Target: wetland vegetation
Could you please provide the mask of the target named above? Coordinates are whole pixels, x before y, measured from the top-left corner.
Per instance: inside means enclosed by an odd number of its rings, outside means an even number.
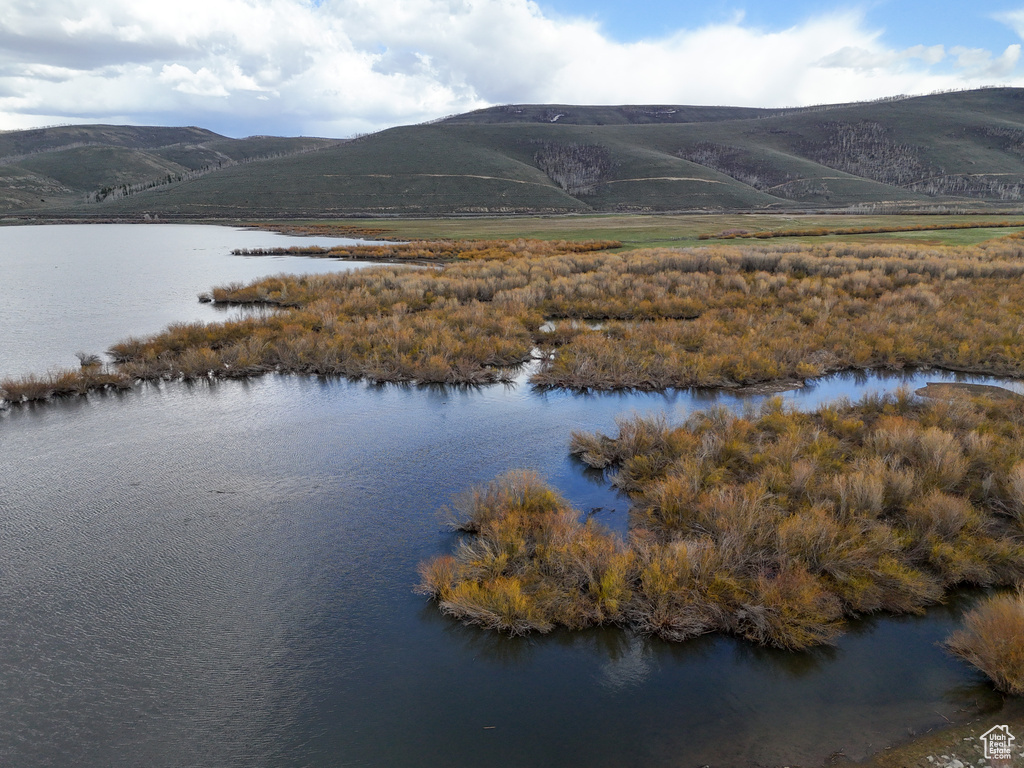
[[[576,242],[566,240],[543,242],[520,239],[515,241],[499,240],[447,240],[419,241],[372,246],[360,245],[343,245],[328,247],[308,246],[292,246],[285,248],[235,249],[233,255],[249,256],[300,255],[320,258],[351,259],[404,262],[442,262],[493,258],[501,260],[520,254],[529,255],[560,253],[578,253],[621,248],[622,242],[609,240]]]
[[[971,247],[937,248],[846,244],[730,246],[610,252],[614,242],[585,243],[520,241],[431,245],[403,244],[350,249],[350,257],[423,260],[425,254],[458,252],[457,258],[429,271],[392,264],[345,274],[279,277],[215,288],[208,298],[220,305],[243,304],[274,310],[220,323],[180,323],[150,338],[129,338],[109,348],[114,365],[3,380],[0,390],[9,402],[37,400],[145,380],[251,376],[270,371],[428,383],[477,384],[508,380],[524,362],[539,361],[529,381],[538,386],[596,390],[742,386],[801,381],[839,370],[935,366],[958,371],[1015,376],[1024,373],[1019,350],[1020,318],[1012,309],[1024,303],[1024,246],[1019,239],[1002,239]]]
[[[1020,586],[1015,593],[1006,593],[992,596],[966,615],[963,622],[964,626],[953,634],[948,641],[949,650],[967,661],[987,675],[999,690],[1018,696],[1024,696],[1024,586]]]
[[[457,502],[454,527],[468,533],[453,555],[436,558],[422,566],[420,590],[437,600],[442,610],[465,621],[514,633],[615,623],[675,641],[714,631],[732,633],[759,644],[797,650],[833,641],[847,618],[878,612],[919,612],[957,585],[1008,586],[1024,576],[1024,399],[957,398],[921,402],[904,390],[893,396],[868,397],[855,404],[839,402],[809,413],[788,409],[776,398],[740,416],[723,409],[695,413],[681,426],[639,417],[620,419],[618,435],[574,433],[570,450],[587,466],[610,473],[614,484],[629,494],[632,508],[628,538],[613,535],[571,507],[553,490],[529,473],[509,474]]]

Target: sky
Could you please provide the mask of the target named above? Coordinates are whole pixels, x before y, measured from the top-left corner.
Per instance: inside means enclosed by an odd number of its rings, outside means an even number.
[[[686,104],[775,107],[844,102],[990,85],[1024,86],[1024,0],[965,3],[946,0],[866,0],[859,2],[740,0],[632,0],[175,0],[0,0],[0,131],[76,123],[201,126],[229,136],[270,135],[346,137],[505,103],[618,104]]]

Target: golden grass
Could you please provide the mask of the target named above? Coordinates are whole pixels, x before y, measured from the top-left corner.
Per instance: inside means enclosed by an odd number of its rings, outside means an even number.
[[[377,227],[367,227],[355,225],[343,224],[335,221],[330,223],[298,223],[254,222],[245,226],[249,228],[275,232],[292,236],[320,236],[377,239],[396,239],[389,237],[390,230]]]
[[[572,241],[540,241],[519,239],[514,241],[500,240],[442,240],[420,241],[382,245],[341,245],[328,248],[316,246],[294,246],[283,248],[235,249],[232,255],[253,256],[286,255],[302,255],[314,257],[374,261],[400,261],[427,262],[484,259],[508,259],[524,253],[532,255],[560,253],[580,253],[621,248],[622,242],[609,240],[576,242]]]
[[[1018,588],[1015,592],[993,596],[968,613],[963,620],[963,627],[951,635],[947,642],[947,648],[986,674],[998,689],[1011,695],[1024,696],[1024,588]]]
[[[956,585],[1009,585],[1024,577],[1024,528],[1017,512],[1024,455],[1024,400],[974,398],[920,403],[904,391],[894,395],[828,405],[811,414],[790,410],[778,398],[740,416],[721,409],[697,413],[679,426],[637,417],[619,420],[617,436],[574,433],[569,450],[592,467],[603,469],[632,497],[631,528],[626,541],[580,518],[580,514],[533,474],[509,474],[459,500],[456,528],[470,534],[452,555],[423,565],[421,591],[437,599],[445,612],[467,621],[512,632],[616,623],[676,641],[710,631],[733,633],[756,643],[796,650],[832,641],[848,617],[879,611],[918,612]],[[503,618],[498,606],[517,606]]]
[[[834,244],[814,246],[752,245],[675,250],[594,251],[609,244],[516,242],[409,244],[414,255],[423,249],[469,256],[428,269],[381,266],[346,274],[274,277],[212,289],[208,297],[219,304],[252,304],[273,310],[258,317],[220,323],[175,324],[153,338],[125,340],[109,349],[116,371],[134,379],[254,376],[269,371],[360,377],[373,380],[476,384],[508,380],[518,366],[537,356],[541,361],[531,380],[536,386],[607,390],[620,388],[727,387],[809,379],[836,370],[930,366],[989,374],[1024,375],[1019,339],[1022,325],[1016,309],[1024,303],[1024,242],[1010,239],[967,248],[932,249]],[[29,390],[34,382],[10,382],[9,390]]]
[[[421,565],[419,591],[436,599],[442,611],[469,623],[517,634],[533,631],[547,632],[557,625],[579,628],[619,618],[630,595],[625,583],[633,555],[591,521],[580,523],[578,512],[532,472],[518,471],[503,475],[484,488],[474,490],[457,505],[461,513],[453,524],[458,529],[475,533],[472,539],[462,540],[454,557],[442,557]]]
[[[123,390],[131,388],[135,379],[128,372],[104,370],[99,365],[88,365],[79,370],[56,371],[41,376],[32,374],[17,378],[10,377],[0,380],[0,399],[15,404],[38,402],[50,399],[85,395],[89,392],[108,389]]]

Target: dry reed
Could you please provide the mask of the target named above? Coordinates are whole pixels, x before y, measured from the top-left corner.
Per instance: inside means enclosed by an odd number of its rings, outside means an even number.
[[[469,622],[512,632],[616,623],[678,641],[710,630],[735,634],[757,643],[795,650],[833,641],[847,618],[877,611],[919,612],[957,584],[1010,585],[1024,577],[1024,532],[1017,513],[1021,462],[1024,458],[1024,399],[978,397],[921,403],[904,391],[890,396],[871,396],[855,404],[839,401],[808,414],[785,408],[778,398],[739,416],[722,409],[696,413],[678,427],[659,419],[619,419],[617,436],[575,433],[569,450],[590,466],[604,471],[632,497],[631,528],[626,541],[580,519],[580,514],[533,475],[509,475],[461,499],[458,529],[471,534],[452,555],[423,565],[421,590],[437,599],[445,612]],[[515,604],[515,612],[503,614],[497,607]]]
[[[990,597],[967,614],[963,621],[963,627],[952,634],[947,642],[947,648],[977,668],[990,678],[999,690],[1017,696],[1024,696],[1024,588],[1018,588],[1015,592],[1007,593]]]
[[[608,244],[522,241],[461,244],[463,259],[426,271],[387,265],[345,274],[271,277],[250,284],[215,287],[208,297],[218,303],[267,306],[265,315],[221,323],[176,324],[148,339],[127,339],[109,349],[116,371],[140,379],[251,376],[271,371],[359,377],[380,381],[412,381],[475,384],[506,380],[539,349],[541,362],[530,380],[537,386],[588,389],[658,389],[695,386],[731,387],[784,380],[797,381],[840,370],[929,366],[991,374],[1024,375],[1024,359],[1019,352],[1020,318],[1013,308],[1024,303],[1024,242],[1011,240],[967,248],[844,245],[715,247],[680,250],[661,249],[616,253],[588,250]],[[410,244],[410,248],[446,253],[451,244]],[[10,381],[8,391],[28,391],[39,383]],[[77,374],[88,385],[89,371]]]

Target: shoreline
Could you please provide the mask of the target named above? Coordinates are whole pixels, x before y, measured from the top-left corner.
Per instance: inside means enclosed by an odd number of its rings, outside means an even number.
[[[1019,744],[1024,735],[1024,699],[1006,697],[1000,710],[970,716],[963,722],[955,722],[943,727],[926,731],[880,749],[865,760],[855,761],[839,756],[824,765],[862,766],[866,768],[952,768],[985,765],[1024,766],[1024,747]],[[1012,734],[1019,736],[1014,751],[1014,759],[1007,763],[994,763],[983,759],[981,741],[977,738],[996,725],[1007,725]]]

